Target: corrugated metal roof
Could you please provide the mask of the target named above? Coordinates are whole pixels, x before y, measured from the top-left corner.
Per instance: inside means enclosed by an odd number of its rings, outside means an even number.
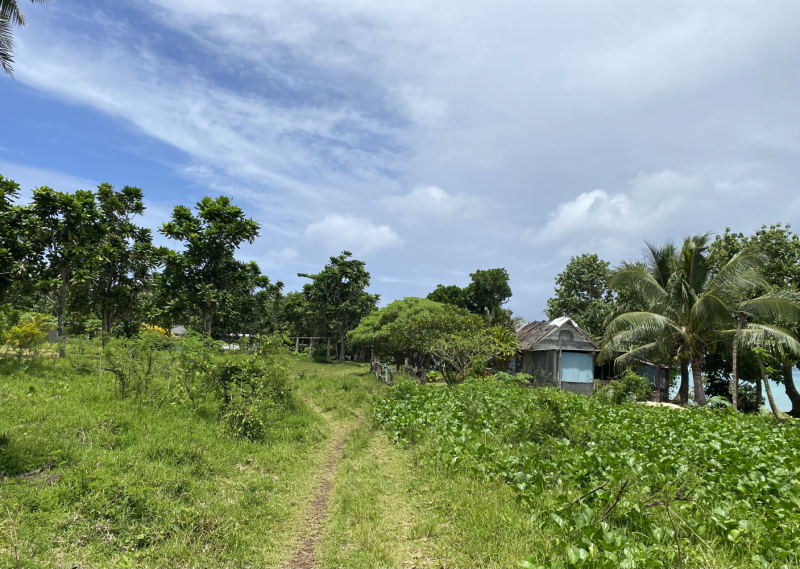
[[[579,331],[583,336],[599,350],[599,348],[588,333],[583,330],[570,317],[560,317],[550,321],[532,321],[519,328],[516,332],[516,337],[523,351],[532,349],[538,343],[544,339],[557,329],[567,324],[569,324]]]

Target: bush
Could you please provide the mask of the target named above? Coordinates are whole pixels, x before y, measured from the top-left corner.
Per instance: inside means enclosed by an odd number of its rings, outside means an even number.
[[[627,369],[622,376],[617,379],[612,380],[608,386],[602,388],[597,392],[602,396],[606,396],[613,404],[621,404],[627,401],[646,401],[651,392],[651,387],[648,379],[636,374],[631,370]]]
[[[51,329],[49,319],[49,315],[41,314],[30,314],[22,317],[13,325],[7,329],[4,335],[4,345],[15,350],[19,359],[24,353],[35,354],[45,342]]]
[[[286,386],[288,370],[279,360],[282,338],[260,338],[254,341],[251,350],[240,350],[224,353],[220,342],[192,333],[181,338],[179,346],[178,365],[180,372],[177,382],[185,396],[189,398],[195,406],[210,398],[218,402],[222,418],[237,437],[252,440],[261,440],[271,425],[276,413],[290,406],[293,400]]]

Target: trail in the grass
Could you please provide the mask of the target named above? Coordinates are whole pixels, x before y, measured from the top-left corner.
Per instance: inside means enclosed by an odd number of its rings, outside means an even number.
[[[318,567],[317,547],[323,535],[327,518],[331,492],[335,484],[335,477],[342,458],[346,435],[352,429],[342,429],[337,435],[333,444],[330,448],[327,460],[321,468],[321,474],[314,495],[305,512],[302,530],[302,536],[297,545],[288,564],[288,569],[306,569]]]

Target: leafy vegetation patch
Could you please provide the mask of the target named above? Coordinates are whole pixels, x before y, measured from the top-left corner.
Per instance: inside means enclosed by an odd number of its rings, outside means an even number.
[[[543,549],[533,551],[523,566],[626,567],[691,566],[748,566],[797,565],[800,548],[800,457],[794,450],[800,442],[800,431],[795,424],[784,425],[763,416],[743,416],[724,409],[671,410],[634,404],[612,405],[604,402],[546,388],[530,390],[502,382],[469,381],[462,385],[445,388],[399,382],[375,408],[375,418],[394,441],[418,447],[422,461],[434,462],[456,473],[467,473],[479,479],[504,481],[513,487],[520,502],[530,507],[532,522],[556,544],[557,559]]]

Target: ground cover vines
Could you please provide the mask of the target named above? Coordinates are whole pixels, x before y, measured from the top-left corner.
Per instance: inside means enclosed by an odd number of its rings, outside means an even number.
[[[504,383],[478,380],[447,388],[400,382],[374,408],[375,419],[393,440],[419,448],[421,459],[482,478],[505,481],[514,488],[519,500],[530,507],[532,523],[556,543],[563,557],[556,559],[533,550],[523,566],[628,567],[689,566],[791,566],[800,563],[800,457],[795,450],[800,442],[800,429],[793,423],[785,425],[763,416],[743,416],[724,409],[679,410],[648,407],[632,403],[619,405],[545,388],[532,390]]]

